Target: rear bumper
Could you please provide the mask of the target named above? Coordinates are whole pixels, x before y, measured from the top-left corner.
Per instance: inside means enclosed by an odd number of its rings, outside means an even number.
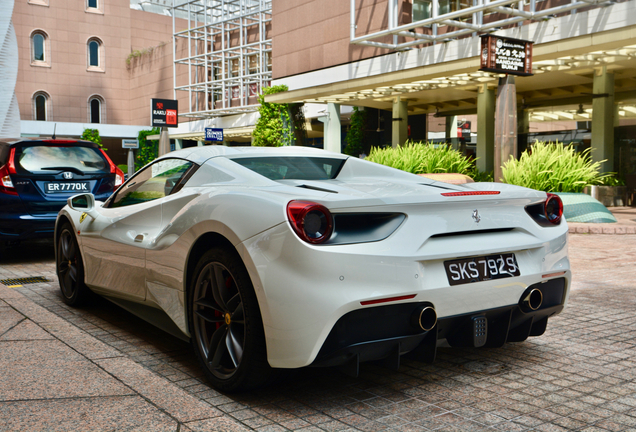
[[[379,310],[380,303],[386,306],[409,304],[414,308],[425,303],[433,304],[439,319],[460,316],[473,316],[486,311],[515,306],[528,287],[556,278],[549,275],[560,274],[565,278],[565,303],[571,278],[567,253],[567,225],[551,228],[538,228],[533,232],[523,228],[497,233],[477,233],[451,237],[432,237],[399,230],[392,237],[380,242],[330,246],[309,246],[296,238],[285,223],[242,243],[239,249],[252,279],[263,319],[269,364],[273,367],[282,368],[306,367],[314,363],[333,329],[344,316],[368,309]],[[514,252],[521,272],[520,276],[450,286],[444,264],[445,260]],[[378,319],[380,329],[372,327],[377,334],[372,340],[377,341],[397,337],[418,337],[418,332],[411,329],[404,333],[385,334],[382,326],[393,328],[396,324],[392,316]],[[357,340],[342,346],[369,342]],[[423,228],[427,226],[423,221],[417,225]],[[409,316],[410,311],[399,311]]]
[[[423,361],[434,361],[437,346],[445,340],[451,347],[498,347],[507,342],[517,342],[525,340],[530,336],[540,336],[545,332],[548,318],[562,311],[567,293],[567,281],[564,277],[529,286],[523,293],[518,304],[443,318],[438,320],[434,328],[429,331],[423,331],[413,324],[412,316],[420,309],[422,303],[406,303],[356,310],[341,317],[331,331],[311,366],[318,367],[343,366],[348,373],[356,375],[359,363],[364,361],[383,360],[387,366],[399,367],[399,356],[410,352],[414,358]],[[532,289],[540,290],[543,300],[540,307],[533,311],[523,304],[523,300]]]
[[[23,201],[21,197],[15,196],[0,196],[0,241],[12,241],[42,238],[53,238],[54,233],[55,223],[58,213],[66,203],[67,195],[56,201]],[[102,200],[107,199],[111,193],[94,196],[96,200]],[[43,205],[39,211],[33,211],[37,210],[39,205]]]
[[[57,215],[43,216],[34,216],[21,214],[17,215],[5,214],[0,217],[0,241],[23,240],[41,238],[53,238],[55,223]]]

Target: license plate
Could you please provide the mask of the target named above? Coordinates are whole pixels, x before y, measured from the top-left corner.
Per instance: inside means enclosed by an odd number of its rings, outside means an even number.
[[[500,254],[462,259],[445,261],[444,264],[446,272],[450,285],[456,285],[509,277],[519,276],[520,274],[515,255],[511,253]]]
[[[75,182],[51,182],[45,183],[45,193],[75,193],[90,192],[89,185],[89,181],[77,181]]]

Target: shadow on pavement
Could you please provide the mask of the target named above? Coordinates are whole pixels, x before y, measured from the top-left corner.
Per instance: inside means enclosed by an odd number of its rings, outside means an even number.
[[[30,264],[50,261],[54,261],[55,257],[55,251],[53,239],[28,240],[13,244],[7,244],[7,242],[0,242],[0,264]]]

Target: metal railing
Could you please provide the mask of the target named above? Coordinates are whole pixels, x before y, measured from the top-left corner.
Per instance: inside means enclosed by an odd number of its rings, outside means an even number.
[[[402,0],[388,0],[388,28],[378,31],[362,35],[356,35],[357,26],[356,17],[361,15],[356,11],[358,0],[350,0],[350,43],[397,50],[401,50],[419,45],[456,39],[471,34],[492,32],[501,28],[528,21],[538,21],[562,13],[593,5],[614,3],[606,0],[570,0],[570,2],[538,9],[536,5],[542,0],[472,0],[473,6],[462,8],[458,10],[440,14],[441,0],[430,0],[430,17],[412,22],[402,24],[398,24],[398,4]],[[376,40],[392,36],[392,43],[380,42]],[[408,39],[398,43],[399,36]],[[444,25],[448,28],[442,29],[447,31],[440,31]],[[489,19],[483,18],[490,13]]]
[[[188,92],[188,108],[180,111],[180,115],[197,118],[205,118],[256,111],[258,107],[257,98],[263,87],[269,86],[272,78],[271,65],[271,39],[269,34],[271,26],[271,0],[175,0],[172,9],[173,22],[174,92]],[[178,17],[184,17],[187,23],[186,29],[177,29]],[[181,66],[187,67],[186,82],[179,82],[184,80],[184,72]]]

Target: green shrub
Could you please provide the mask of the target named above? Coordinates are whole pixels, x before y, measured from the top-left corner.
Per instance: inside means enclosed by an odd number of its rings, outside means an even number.
[[[348,155],[357,157],[364,152],[363,144],[366,126],[367,111],[354,105],[350,120],[350,127],[345,138],[346,146],[343,152]]]
[[[286,85],[279,85],[277,86],[263,88],[263,92],[258,98],[260,105],[259,110],[260,116],[252,133],[254,146],[267,146],[274,147],[286,145],[294,145],[295,139],[292,129],[293,125],[288,104],[266,103],[263,96],[282,92],[289,90]]]
[[[607,176],[602,177],[599,183],[600,185],[607,186],[625,186],[625,181],[622,179],[614,175],[607,175]]]
[[[116,166],[125,174],[127,174],[128,166],[127,164],[120,164]]]
[[[369,155],[366,159],[367,160],[385,165],[415,174],[430,173],[457,173],[464,174],[469,176],[475,172],[472,161],[461,153],[444,144],[439,145],[435,145],[431,143],[420,143],[408,142],[403,145],[395,148],[389,147],[383,149],[377,148],[372,148]]]
[[[102,140],[98,129],[95,129],[85,128],[82,134],[81,139],[93,142],[99,145],[100,149],[107,151],[107,149],[103,147]]]
[[[473,171],[469,174],[468,175],[476,182],[493,182],[494,180],[494,172],[492,171],[481,172],[475,167],[474,171]]]
[[[512,158],[506,162],[502,168],[503,182],[548,192],[582,192],[583,188],[587,186],[601,183],[608,175],[600,175],[599,171],[602,162],[591,162],[591,148],[578,154],[572,145],[565,146],[559,142],[551,143],[537,142],[531,147],[530,152],[526,151],[522,154],[519,160]]]
[[[136,155],[135,160],[135,171],[137,171],[144,166],[158,157],[158,140],[147,140],[147,136],[160,134],[160,129],[158,127],[148,130],[141,130],[138,135],[139,148],[135,151]]]

